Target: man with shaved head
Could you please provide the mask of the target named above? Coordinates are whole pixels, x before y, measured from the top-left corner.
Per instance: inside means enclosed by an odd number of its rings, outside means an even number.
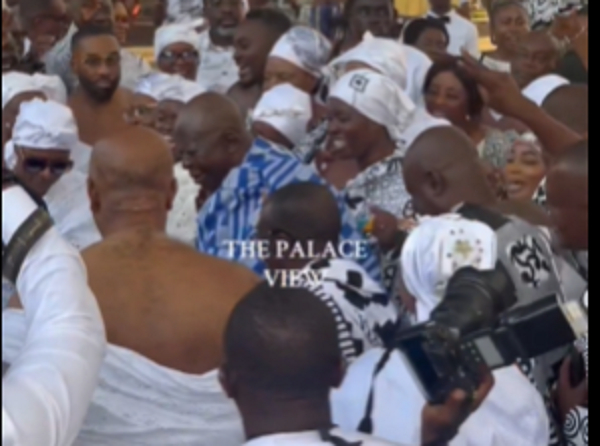
[[[216,256],[241,262],[259,274],[263,274],[264,264],[257,252],[252,252],[256,220],[264,197],[289,184],[306,181],[318,184],[325,184],[324,180],[310,167],[300,162],[291,152],[283,150],[260,138],[253,140],[247,129],[245,120],[236,104],[228,98],[215,93],[205,93],[187,104],[180,114],[175,129],[175,142],[184,166],[206,194],[207,199],[200,211],[198,223],[198,249],[202,252]],[[340,240],[364,241],[342,198],[336,195],[342,216]],[[380,281],[381,273],[377,256],[367,247],[362,258],[356,259],[376,282]],[[231,244],[236,241],[234,249]]]
[[[484,222],[497,232],[499,246],[498,257],[505,265],[517,287],[519,299],[523,302],[532,302],[552,294],[562,295],[560,281],[553,265],[553,253],[548,239],[542,230],[526,221],[535,219],[533,203],[529,208],[515,207],[510,204],[499,205],[487,181],[475,147],[465,134],[453,127],[437,127],[428,130],[418,137],[409,149],[404,161],[404,176],[407,188],[412,197],[415,213],[423,215],[437,215],[449,212],[456,212],[468,218]],[[520,215],[523,219],[512,215]]]
[[[82,444],[107,444],[123,446],[135,443],[151,446],[168,444],[176,438],[179,445],[226,446],[239,445],[241,431],[234,408],[219,392],[216,371],[222,360],[221,338],[228,316],[240,298],[258,282],[257,277],[243,267],[200,254],[185,245],[170,239],[165,234],[166,219],[176,191],[171,150],[160,135],[151,130],[133,127],[100,142],[94,148],[90,169],[88,191],[95,220],[104,240],[82,252],[89,276],[89,283],[98,300],[106,325],[110,347],[100,385],[80,437]],[[128,417],[126,411],[136,411],[135,418]],[[220,413],[218,421],[208,416]]]

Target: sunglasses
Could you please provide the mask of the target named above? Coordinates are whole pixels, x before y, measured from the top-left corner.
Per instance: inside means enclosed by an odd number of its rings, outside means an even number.
[[[47,170],[54,176],[60,176],[67,172],[71,169],[73,165],[72,161],[50,161],[42,159],[32,158],[26,158],[23,162],[23,166],[25,171],[32,174],[39,174]]]
[[[171,64],[176,62],[180,60],[184,62],[193,62],[197,61],[199,57],[199,53],[196,51],[185,51],[180,53],[171,51],[165,51],[160,54],[159,59],[163,62]]]

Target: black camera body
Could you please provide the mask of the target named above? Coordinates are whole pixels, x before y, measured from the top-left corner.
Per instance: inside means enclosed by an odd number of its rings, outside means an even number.
[[[516,296],[502,264],[498,263],[494,271],[481,271],[471,268],[460,269],[449,282],[444,299],[433,312],[429,321],[400,332],[394,344],[407,359],[420,384],[424,395],[429,402],[435,404],[444,403],[452,390],[461,389],[472,395],[480,385],[483,375],[493,370],[514,364],[517,359],[532,359],[572,343],[588,331],[587,312],[580,302],[561,303],[556,296],[549,296],[527,305],[514,307]]]

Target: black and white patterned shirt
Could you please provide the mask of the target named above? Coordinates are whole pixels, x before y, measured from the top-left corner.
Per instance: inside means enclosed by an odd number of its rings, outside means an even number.
[[[335,318],[338,331],[340,346],[344,357],[349,364],[365,351],[371,348],[384,346],[394,335],[397,327],[398,313],[394,303],[388,297],[387,293],[375,282],[371,279],[364,269],[353,261],[345,259],[323,259],[312,262],[304,270],[318,271],[321,279],[319,284],[310,283],[306,279],[302,285],[325,303],[331,310]]]

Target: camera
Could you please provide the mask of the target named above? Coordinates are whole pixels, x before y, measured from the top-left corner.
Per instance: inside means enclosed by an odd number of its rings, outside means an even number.
[[[450,280],[443,300],[433,311],[429,321],[399,332],[394,344],[404,355],[417,378],[426,400],[434,404],[444,403],[452,390],[461,389],[472,395],[481,384],[483,375],[493,370],[514,364],[517,359],[532,359],[564,346],[568,346],[588,332],[588,313],[579,301],[563,303],[555,296],[549,296],[527,305],[517,305],[516,290],[506,269],[499,261],[493,271],[481,271],[470,267],[459,270]]]

